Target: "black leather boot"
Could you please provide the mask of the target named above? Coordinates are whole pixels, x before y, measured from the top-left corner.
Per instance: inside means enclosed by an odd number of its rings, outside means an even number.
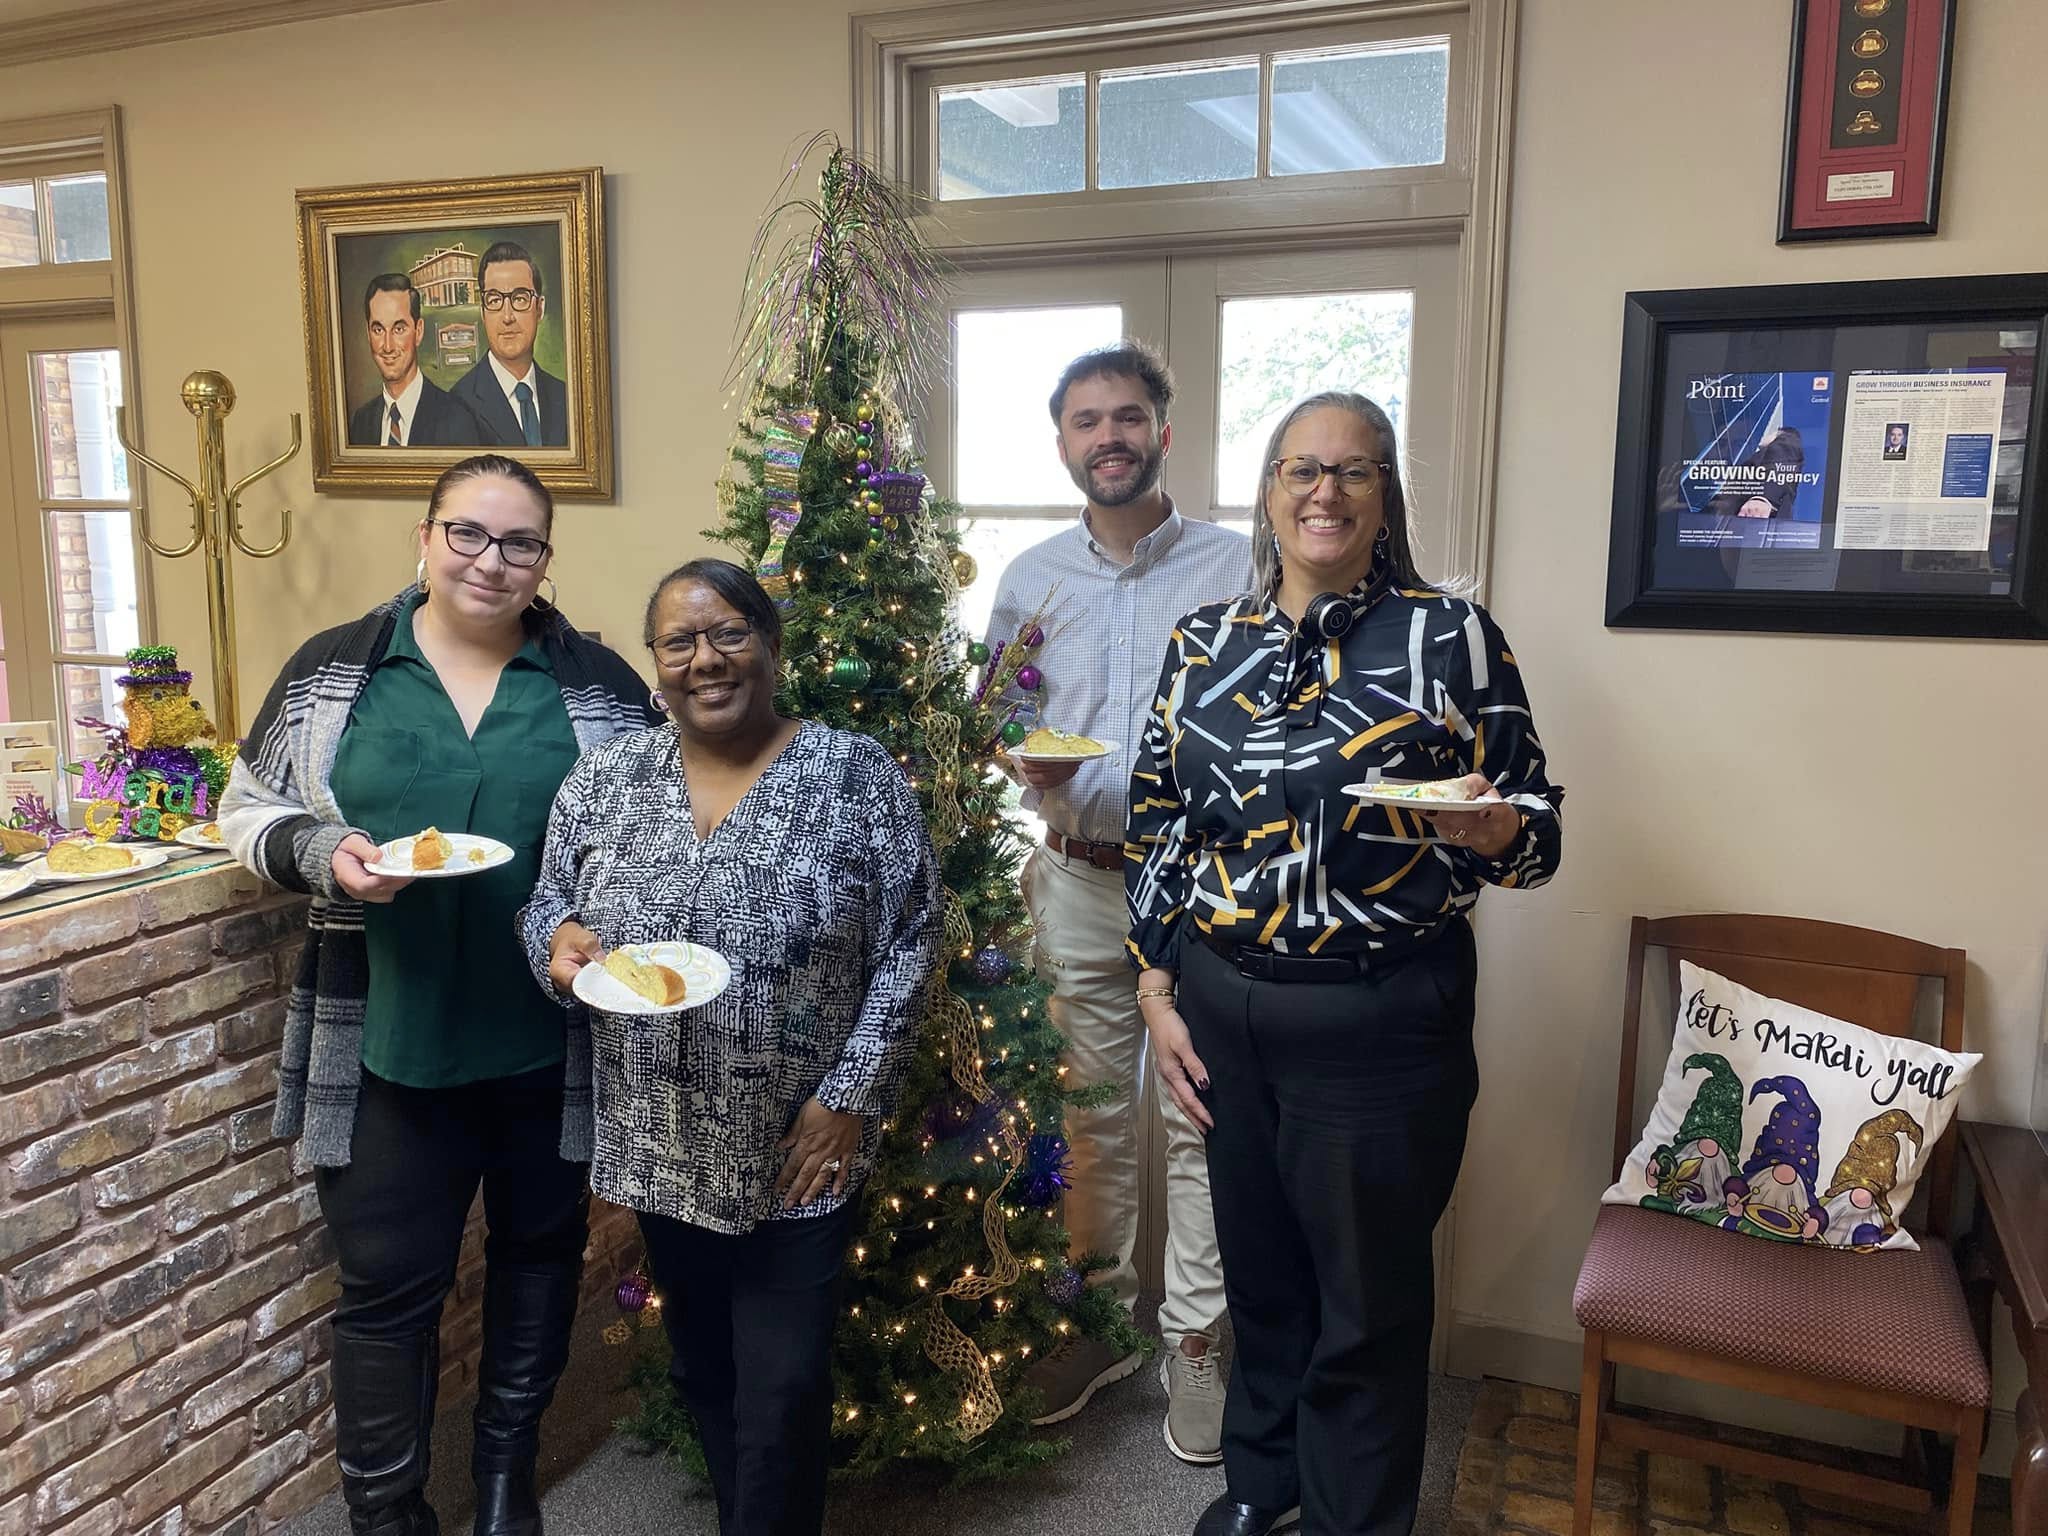
[[[438,1521],[425,1496],[434,1403],[438,1386],[438,1341],[436,1336],[397,1341],[363,1340],[336,1334],[332,1371],[336,1413],[337,1458],[353,1536],[439,1536]]]
[[[536,1267],[489,1266],[486,1277],[483,1341],[472,1465],[478,1496],[473,1536],[542,1536],[543,1526],[534,1479],[540,1423],[566,1363],[580,1280],[580,1263],[568,1266]]]

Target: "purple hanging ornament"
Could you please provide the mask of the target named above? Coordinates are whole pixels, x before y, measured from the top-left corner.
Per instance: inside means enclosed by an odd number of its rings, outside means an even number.
[[[1079,1301],[1085,1288],[1085,1279],[1079,1271],[1070,1265],[1062,1264],[1048,1272],[1043,1283],[1045,1294],[1058,1307],[1069,1308]]]
[[[1019,688],[1027,692],[1036,692],[1043,683],[1042,672],[1034,665],[1028,663],[1018,669],[1015,680]]]
[[[636,1272],[621,1278],[615,1289],[615,1302],[621,1312],[635,1314],[641,1312],[646,1305],[652,1293],[651,1280],[644,1274]]]

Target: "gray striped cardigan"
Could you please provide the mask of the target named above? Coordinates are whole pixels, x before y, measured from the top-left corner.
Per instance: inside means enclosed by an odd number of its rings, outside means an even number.
[[[306,943],[288,1003],[274,1129],[279,1136],[300,1137],[296,1160],[300,1168],[345,1166],[349,1160],[361,1070],[361,1040],[369,973],[360,904],[335,886],[330,865],[337,846],[351,833],[329,785],[331,770],[356,701],[385,652],[409,590],[353,622],[318,634],[300,647],[271,688],[232,770],[217,816],[226,843],[241,863],[275,885],[312,896]],[[581,749],[657,721],[644,681],[617,653],[579,634],[552,608],[531,615]],[[590,1038],[582,1009],[569,1010],[560,1156],[588,1162],[593,1137]]]

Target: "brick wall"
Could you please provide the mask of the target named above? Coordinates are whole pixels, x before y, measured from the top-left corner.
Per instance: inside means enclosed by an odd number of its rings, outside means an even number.
[[[0,1536],[260,1535],[306,1509],[335,1486],[327,1319],[337,1292],[333,1242],[319,1219],[312,1179],[293,1174],[289,1149],[269,1134],[285,996],[300,944],[301,906],[228,865],[0,923]],[[443,1333],[443,1413],[457,1411],[475,1379],[482,1269],[481,1210],[473,1212]],[[596,1208],[585,1300],[606,1294],[638,1254],[629,1212]]]

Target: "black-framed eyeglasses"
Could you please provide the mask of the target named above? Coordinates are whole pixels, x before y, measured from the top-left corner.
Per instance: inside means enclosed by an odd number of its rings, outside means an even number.
[[[1388,463],[1361,457],[1350,458],[1336,464],[1324,462],[1311,455],[1296,455],[1273,461],[1271,467],[1281,488],[1297,499],[1305,499],[1315,492],[1325,475],[1335,475],[1340,491],[1348,498],[1364,497],[1377,487],[1380,473],[1391,469]]]
[[[486,289],[482,290],[482,306],[485,310],[494,312],[499,310],[509,303],[514,311],[523,313],[531,309],[539,295],[533,288],[522,288],[509,291]]]
[[[526,535],[494,536],[479,526],[465,522],[444,520],[429,516],[426,520],[429,525],[441,528],[449,549],[456,554],[471,558],[480,557],[489,546],[496,544],[506,565],[530,569],[551,553],[552,547],[548,541]]]
[[[714,650],[725,656],[734,656],[745,650],[754,633],[754,627],[750,619],[726,620],[701,630],[674,633],[656,638],[651,648],[660,660],[674,666],[686,665],[695,657],[699,635],[703,636]]]

